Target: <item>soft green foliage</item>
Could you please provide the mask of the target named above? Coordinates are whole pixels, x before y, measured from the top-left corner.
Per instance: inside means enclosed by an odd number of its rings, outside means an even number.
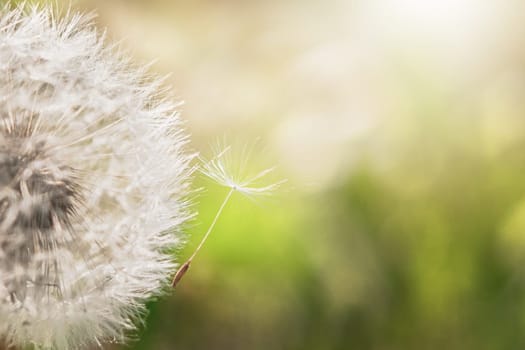
[[[359,163],[343,185],[313,198],[280,197],[278,202],[261,208],[237,197],[227,209],[213,237],[174,297],[158,304],[153,304],[147,330],[135,348],[224,349],[505,349],[525,346],[525,289],[522,263],[525,259],[525,216],[523,211],[525,186],[522,176],[525,170],[525,155],[519,148],[525,137],[497,155],[482,154],[483,144],[474,128],[465,129],[449,118],[445,120],[411,120],[412,136],[393,149],[391,163],[378,168],[368,156]],[[202,196],[201,211],[209,216],[225,193],[212,191]]]

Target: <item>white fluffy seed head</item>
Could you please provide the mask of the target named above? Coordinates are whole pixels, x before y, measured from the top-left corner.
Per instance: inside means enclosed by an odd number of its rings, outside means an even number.
[[[23,347],[29,344],[44,348],[70,349],[110,341],[121,341],[134,329],[144,310],[144,301],[160,292],[175,268],[169,251],[178,244],[181,225],[188,219],[186,200],[191,156],[184,151],[186,138],[173,103],[162,97],[157,80],[146,77],[144,70],[134,68],[114,48],[107,48],[87,17],[71,13],[59,20],[49,8],[4,6],[0,11],[0,336],[11,345]]]

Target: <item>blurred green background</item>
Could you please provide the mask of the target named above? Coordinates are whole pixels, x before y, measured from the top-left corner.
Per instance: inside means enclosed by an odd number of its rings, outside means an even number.
[[[195,0],[86,0],[73,2],[72,8],[98,12],[97,25],[108,28],[109,38],[120,41],[141,63],[156,60],[153,71],[171,75],[169,82],[184,102],[183,112],[196,149],[206,154],[211,142],[227,133],[229,140],[261,138],[266,150],[250,159],[256,164],[270,158],[290,182],[272,201],[256,202],[236,195],[226,209],[208,243],[172,296],[151,303],[147,324],[129,349],[477,349],[520,349],[525,347],[525,120],[525,3],[521,0],[300,0]],[[227,190],[199,178],[194,186],[206,188],[196,197],[199,216],[189,229],[189,243],[178,259],[188,257],[213,217]]]

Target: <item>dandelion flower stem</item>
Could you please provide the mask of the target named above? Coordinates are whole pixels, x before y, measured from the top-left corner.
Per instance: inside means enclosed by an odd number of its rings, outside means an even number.
[[[178,283],[182,278],[189,268],[192,261],[200,250],[206,241],[208,237],[214,228],[226,205],[234,192],[235,192],[236,188],[232,186],[227,194],[224,199],[215,216],[213,220],[199,244],[192,254],[187,260],[178,270],[176,273],[172,283],[172,287],[175,288]]]

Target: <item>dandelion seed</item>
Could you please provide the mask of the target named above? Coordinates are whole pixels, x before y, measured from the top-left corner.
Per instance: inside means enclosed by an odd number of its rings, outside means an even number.
[[[261,180],[266,176],[272,172],[275,168],[269,168],[259,172],[252,176],[246,176],[250,152],[248,148],[244,148],[239,157],[233,156],[233,151],[231,146],[227,146],[222,149],[218,145],[215,150],[217,155],[208,161],[202,158],[201,159],[202,164],[200,170],[203,174],[219,184],[229,189],[212,222],[201,240],[199,244],[190,257],[178,270],[172,282],[172,286],[174,289],[189,269],[193,260],[205,243],[213,230],[226,205],[235,191],[247,196],[262,195],[269,195],[275,192],[287,180],[282,180],[268,184],[261,184]]]
[[[49,8],[5,5],[0,11],[0,335],[8,344],[22,348],[33,343],[38,348],[72,349],[110,341],[123,341],[144,314],[146,300],[161,293],[175,267],[169,251],[179,243],[178,233],[188,217],[186,198],[192,156],[185,152],[186,137],[175,104],[164,98],[157,79],[147,77],[145,70],[133,68],[124,56],[112,48],[106,48],[87,16],[69,14],[59,21]]]

